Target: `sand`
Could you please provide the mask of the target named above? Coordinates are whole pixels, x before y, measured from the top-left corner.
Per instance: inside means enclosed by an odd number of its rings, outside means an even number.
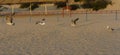
[[[67,15],[63,18],[61,15],[41,17],[42,16],[33,16],[32,19],[31,23],[30,20],[28,16],[20,17],[15,17],[14,22],[15,22],[15,26],[11,26],[7,25],[6,24],[3,19],[4,18],[1,18],[0,23],[0,55],[120,55],[120,43],[120,25],[119,21],[120,21],[119,17],[120,15],[118,13],[118,18],[119,19],[115,20],[115,15],[113,14],[90,14],[89,13],[87,21],[85,18],[85,15],[83,14],[75,14],[70,17]],[[70,22],[72,18],[73,19],[77,18],[78,16],[80,19],[75,27],[70,26]],[[35,24],[36,21],[40,20],[40,18],[46,18],[46,23],[44,26],[38,25]],[[114,31],[108,31],[105,26],[109,26],[115,29]]]

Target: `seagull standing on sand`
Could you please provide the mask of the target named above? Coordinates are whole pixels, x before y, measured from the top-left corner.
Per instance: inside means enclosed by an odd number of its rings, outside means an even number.
[[[109,26],[107,26],[107,29],[110,31],[114,31],[116,29],[114,29]]]
[[[13,17],[11,16],[6,16],[6,19],[7,23],[5,24],[10,25],[15,25],[15,23],[13,23]]]
[[[78,18],[77,18],[73,20],[72,18],[71,22],[71,26],[76,26],[76,22],[80,19]]]
[[[40,20],[42,21],[37,21],[36,24],[45,25],[45,19]]]

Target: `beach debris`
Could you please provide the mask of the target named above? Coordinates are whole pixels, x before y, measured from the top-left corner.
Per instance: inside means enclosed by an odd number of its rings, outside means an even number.
[[[80,19],[78,18],[74,19],[72,19],[71,22],[71,26],[76,26],[76,22]]]
[[[109,26],[106,27],[108,31],[114,31],[116,29],[114,29]]]
[[[42,21],[37,21],[36,24],[45,25],[45,19],[40,20]]]

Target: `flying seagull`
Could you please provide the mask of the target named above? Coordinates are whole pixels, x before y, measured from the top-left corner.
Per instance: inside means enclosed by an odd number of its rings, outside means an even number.
[[[80,19],[78,18],[74,19],[72,19],[71,22],[71,26],[75,26],[77,21]]]

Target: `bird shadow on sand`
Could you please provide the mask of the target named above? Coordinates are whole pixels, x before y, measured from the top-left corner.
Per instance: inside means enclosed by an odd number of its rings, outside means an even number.
[[[120,27],[118,28],[114,28],[114,31],[119,32],[120,32]]]

